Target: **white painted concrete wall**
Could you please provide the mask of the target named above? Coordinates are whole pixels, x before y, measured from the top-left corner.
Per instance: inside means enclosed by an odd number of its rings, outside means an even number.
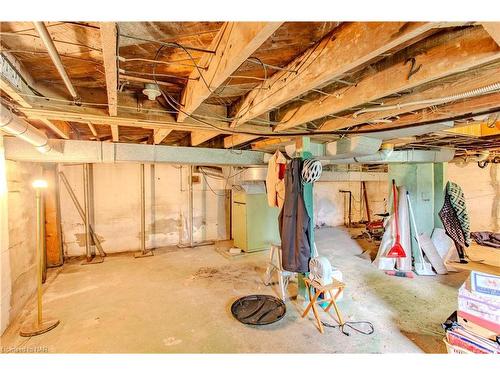
[[[7,175],[5,156],[3,145],[3,138],[0,134],[0,336],[4,331],[9,323],[10,307],[11,285],[9,243],[8,216],[8,198]]]
[[[344,203],[345,205],[345,220],[347,220],[348,206],[348,194],[342,194],[338,190],[350,190],[353,196],[352,207],[352,222],[361,220],[360,211],[363,198],[361,194],[361,183],[357,181],[345,182],[322,182],[320,181],[314,184],[314,218],[316,226],[336,226],[344,224]],[[387,181],[367,181],[366,185],[368,196],[370,212],[372,216],[376,213],[382,213],[386,211],[385,202],[388,192],[388,185]],[[367,216],[363,213],[365,220]]]
[[[102,242],[105,252],[119,252],[140,249],[140,164],[94,164],[94,212],[95,230]],[[146,247],[152,248],[177,244],[188,240],[188,211],[187,168],[164,164],[156,164],[154,178],[154,197],[152,196],[151,171],[150,164],[145,164],[146,216]],[[223,180],[207,177],[208,182],[215,193],[211,191],[202,177],[200,183],[194,184],[194,241],[226,239],[224,184]],[[84,225],[67,192],[65,187],[61,185],[61,220],[65,255],[76,256],[85,254]],[[83,184],[82,165],[69,165],[61,167],[83,207]]]
[[[33,180],[40,177],[42,173],[41,165],[33,163],[6,161],[6,173],[7,193],[3,190],[5,173],[0,166],[0,214],[3,218],[0,223],[2,227],[1,254],[1,318],[0,335],[8,325],[22,310],[28,300],[36,292],[36,244],[35,240],[36,222],[36,207],[34,190],[31,185]],[[5,218],[9,219],[6,225]]]
[[[462,187],[470,217],[472,231],[489,231],[500,232],[500,169],[499,164],[490,164],[484,169],[479,168],[476,163],[470,163],[465,166],[459,164],[449,163],[447,169],[447,179],[456,183]]]

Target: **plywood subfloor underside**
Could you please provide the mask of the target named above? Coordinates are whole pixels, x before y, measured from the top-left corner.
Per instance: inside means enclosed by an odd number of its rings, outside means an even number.
[[[287,301],[287,314],[283,320],[273,325],[256,328],[239,324],[230,314],[230,304],[239,297],[255,293],[276,294],[276,286],[264,287],[262,280],[268,253],[264,252],[228,259],[210,246],[193,249],[160,249],[154,257],[134,259],[129,253],[108,257],[103,264],[84,266],[77,262],[67,263],[62,269],[51,270],[44,297],[46,313],[61,320],[61,325],[47,334],[29,339],[18,337],[19,324],[26,319],[34,305],[30,304],[19,319],[13,322],[2,337],[2,347],[47,347],[49,352],[90,352],[107,353],[140,352],[207,353],[292,352],[363,353],[400,352],[445,352],[440,324],[456,308],[458,287],[467,276],[466,272],[436,277],[419,277],[413,280],[387,276],[359,256],[363,250],[341,228],[325,228],[317,231],[317,245],[321,254],[326,256],[343,271],[347,289],[344,299],[339,304],[347,320],[369,320],[375,325],[375,334],[368,336],[353,333],[349,338],[335,329],[328,329],[322,336],[313,324],[312,315],[307,319],[300,319],[301,305],[294,301]],[[296,285],[292,284],[289,291],[295,294]]]

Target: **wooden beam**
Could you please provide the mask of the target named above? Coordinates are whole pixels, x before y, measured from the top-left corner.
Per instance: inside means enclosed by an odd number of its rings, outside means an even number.
[[[359,114],[355,118],[351,116],[331,119],[324,122],[321,127],[322,130],[335,130],[349,127],[365,123],[369,123],[381,119],[387,118],[429,107],[434,104],[423,102],[433,99],[441,98],[452,95],[480,88],[500,81],[500,67],[497,63],[496,68],[477,70],[466,75],[462,75],[454,80],[448,80],[424,90],[405,95],[401,98],[385,100],[383,106],[396,106],[396,108],[380,111]],[[421,102],[421,103],[408,106],[402,106],[406,104],[414,103]]]
[[[103,110],[99,108],[81,106],[79,107],[57,103],[53,104],[50,101],[37,99],[31,102],[33,108],[18,108],[29,119],[39,119],[44,118],[88,124],[89,123],[103,125],[112,125],[154,129],[167,129],[187,131],[214,131],[214,125],[221,129],[228,128],[225,122],[207,118],[203,121],[210,124],[205,124],[192,119],[188,119],[183,123],[176,122],[175,117],[170,113],[156,111],[155,106],[149,109],[150,101],[146,101],[143,108],[139,108],[136,110],[127,110],[121,109],[117,117],[111,117]],[[257,131],[270,130],[260,125],[246,125],[240,130]],[[221,130],[216,132],[222,134],[231,134],[230,128],[228,131]],[[123,99],[120,95],[120,102]],[[124,100],[125,104],[129,101]]]
[[[102,54],[105,72],[106,84],[108,103],[108,108],[110,116],[117,116],[117,108],[118,104],[117,89],[118,80],[117,61],[116,51],[117,49],[117,37],[116,24],[113,22],[100,22],[100,29],[102,48]]]
[[[271,138],[265,139],[252,143],[251,146],[252,150],[264,150],[270,147],[275,147],[285,143],[293,142],[294,138],[288,137],[281,137],[279,138]]]
[[[110,125],[112,136],[113,143],[114,142],[119,142],[119,129],[118,125]]]
[[[91,132],[94,137],[98,137],[97,131],[96,130],[94,126],[91,122],[87,122],[87,124]]]
[[[435,23],[375,22],[356,22],[341,26],[286,66],[287,71],[279,71],[269,78],[263,85],[269,89],[265,90],[253,89],[241,103],[235,116],[237,119],[232,122],[231,127],[238,126],[257,116],[270,110],[300,95],[333,79],[338,78],[350,71],[371,62],[380,55],[404,45],[439,25]]]
[[[61,138],[66,139],[70,139],[69,132],[70,134],[70,126],[66,123],[68,122],[57,120],[49,120],[44,118],[39,120],[49,128]]]
[[[213,54],[204,54],[197,64],[205,69],[202,72],[203,77],[200,77],[197,68],[194,69],[189,77],[198,80],[189,80],[183,92],[181,100],[182,108],[182,112],[178,113],[177,122],[183,122],[189,114],[193,113],[205,99],[227,79],[257,48],[271,36],[283,22],[226,22],[214,39],[210,49],[216,52]]]
[[[224,138],[224,148],[231,148],[250,141],[255,139],[260,138],[260,136],[256,136],[243,134],[234,134]]]
[[[500,22],[488,22],[484,23],[481,24],[484,28],[496,42],[500,47]]]
[[[154,132],[154,144],[159,144],[169,135],[172,130],[170,129],[155,129]]]
[[[341,89],[328,95],[291,109],[284,114],[275,130],[280,131],[292,128],[296,126],[331,114],[338,113],[363,104],[399,92],[410,89],[443,77],[477,67],[486,63],[500,59],[500,48],[481,27],[470,30],[463,30],[447,36],[444,42],[436,46],[422,51],[418,54],[413,56],[416,66],[420,66],[419,70],[408,79],[410,64],[402,61],[387,68],[369,75],[363,79],[344,93],[345,89]]]
[[[191,133],[191,145],[193,146],[197,146],[221,134],[219,131],[194,131],[192,132]]]
[[[250,141],[261,138],[262,136],[249,135],[243,134],[233,134],[224,138],[224,148],[231,148]],[[262,126],[257,126],[252,129],[248,130],[253,130],[260,133],[270,129],[270,128],[266,129],[266,127]],[[265,113],[265,114],[258,116],[259,119],[268,122],[270,121],[270,117],[269,113]],[[239,131],[243,131],[243,127],[237,130]],[[249,125],[245,125],[245,127],[247,126]]]

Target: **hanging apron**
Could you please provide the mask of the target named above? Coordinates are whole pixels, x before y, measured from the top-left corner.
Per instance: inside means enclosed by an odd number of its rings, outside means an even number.
[[[310,224],[311,220],[307,212],[303,196],[303,188],[301,180],[301,173],[303,161],[299,158],[294,158],[287,167],[285,177],[285,197],[284,204],[279,216],[279,226],[281,239],[282,257],[282,265],[284,270],[295,272],[309,272],[309,261],[311,256],[310,239]]]

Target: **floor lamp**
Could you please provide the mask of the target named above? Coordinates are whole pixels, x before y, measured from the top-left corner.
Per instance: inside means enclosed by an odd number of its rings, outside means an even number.
[[[56,327],[59,323],[59,320],[47,319],[43,321],[42,312],[42,285],[43,263],[43,253],[45,237],[44,206],[43,195],[43,191],[47,186],[47,182],[44,180],[35,180],[32,185],[35,189],[36,195],[37,227],[36,230],[36,251],[37,273],[37,316],[35,322],[28,322],[21,327],[20,335],[24,337],[29,337],[39,335],[49,331]]]

